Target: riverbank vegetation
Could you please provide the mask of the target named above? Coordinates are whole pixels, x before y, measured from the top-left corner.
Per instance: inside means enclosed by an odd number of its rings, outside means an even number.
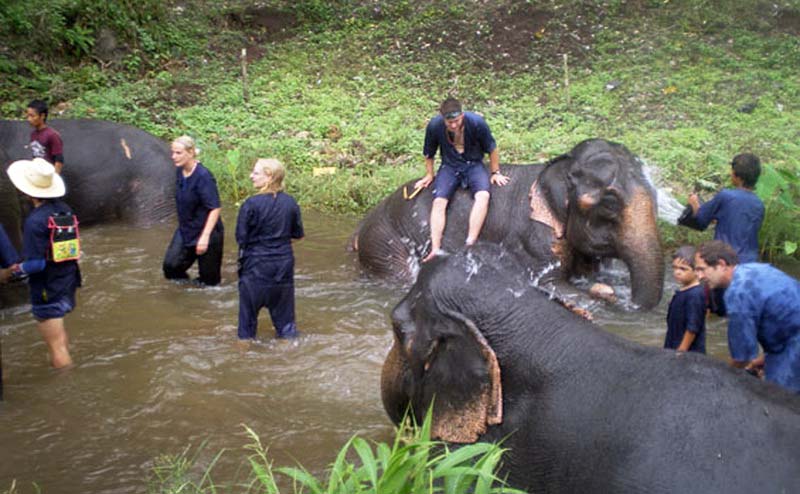
[[[45,0],[34,12],[21,0],[11,0],[0,8],[0,35],[12,41],[0,53],[2,116],[17,119],[29,98],[47,96],[60,116],[99,118],[131,123],[166,139],[186,132],[196,137],[204,151],[203,161],[214,170],[227,198],[238,202],[249,193],[248,171],[255,156],[277,156],[289,166],[289,189],[306,208],[361,214],[404,181],[422,175],[421,143],[424,126],[445,94],[457,95],[468,108],[482,113],[493,128],[504,162],[533,163],[561,154],[584,138],[598,136],[622,142],[656,169],[656,181],[682,201],[699,184],[706,184],[705,196],[727,184],[730,158],[747,150],[760,156],[766,167],[757,191],[768,206],[761,242],[766,255],[797,254],[800,193],[798,187],[800,97],[800,1],[756,2],[748,0],[671,1],[633,0],[573,0],[470,2],[379,0],[211,2],[196,0],[155,2]],[[685,229],[667,229],[669,242],[695,240]]]

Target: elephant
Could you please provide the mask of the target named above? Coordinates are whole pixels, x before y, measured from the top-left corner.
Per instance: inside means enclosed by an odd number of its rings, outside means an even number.
[[[82,225],[118,220],[144,225],[170,217],[175,213],[174,201],[175,173],[168,144],[144,131],[128,125],[105,121],[84,119],[68,120],[55,119],[47,123],[61,134],[65,147],[63,177],[67,186],[65,200],[74,210]],[[0,157],[4,171],[10,161],[32,158],[28,147],[31,128],[25,121],[0,120]],[[6,190],[15,191],[5,174],[0,175],[0,189],[3,193],[0,203],[0,223],[5,227],[15,246],[19,247],[19,219],[25,208],[20,210],[17,193],[6,194]]]
[[[569,152],[553,159],[544,165],[503,165],[500,170],[512,180],[506,186],[492,188],[489,211],[480,238],[524,253],[528,259],[527,268],[533,273],[550,272],[541,278],[542,283],[569,289],[563,281],[573,275],[587,274],[595,270],[602,259],[619,258],[628,266],[631,282],[632,302],[645,310],[654,307],[661,299],[664,271],[664,262],[657,224],[656,193],[643,173],[641,161],[622,145],[601,139],[589,139],[578,144]],[[433,193],[425,188],[413,199],[413,180],[401,187],[378,204],[360,223],[351,240],[351,248],[356,251],[359,263],[369,273],[381,277],[411,282],[418,268],[420,259],[429,247],[429,221]],[[442,245],[445,251],[452,251],[464,244],[472,200],[466,190],[459,190],[448,205],[447,222]],[[560,270],[551,269],[558,264]]]
[[[612,335],[551,298],[522,273],[524,258],[498,244],[481,243],[423,265],[414,284],[391,313],[394,342],[382,368],[381,397],[389,418],[399,425],[409,405],[418,422],[433,403],[431,436],[451,443],[500,442],[505,450],[503,472],[510,485],[534,493],[569,492],[658,492],[711,493],[796,492],[800,482],[800,396],[706,356],[648,347]]]

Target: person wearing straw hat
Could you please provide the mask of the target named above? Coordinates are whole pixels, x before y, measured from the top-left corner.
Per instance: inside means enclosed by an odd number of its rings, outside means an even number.
[[[55,167],[40,157],[32,160],[19,160],[9,166],[7,173],[14,186],[29,198],[34,207],[24,222],[22,263],[12,265],[12,272],[17,276],[28,275],[32,312],[37,322],[37,327],[47,345],[52,367],[62,368],[73,364],[68,349],[68,337],[64,323],[64,316],[73,310],[76,304],[75,294],[77,288],[81,286],[81,274],[76,260],[55,260],[51,240],[52,219],[56,216],[72,215],[71,207],[59,199],[65,195],[64,181],[56,172]]]

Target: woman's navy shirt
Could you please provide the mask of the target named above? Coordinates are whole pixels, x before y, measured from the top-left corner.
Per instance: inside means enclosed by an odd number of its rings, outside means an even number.
[[[667,333],[665,339],[664,348],[677,349],[682,341],[685,331],[693,332],[696,336],[688,351],[706,353],[705,338],[705,313],[706,309],[705,290],[701,284],[685,290],[677,290],[669,305],[667,317]]]
[[[48,218],[56,213],[66,213],[73,214],[71,208],[61,200],[44,201],[41,206],[34,208],[25,220],[23,234],[23,256],[24,260],[46,259],[45,270],[29,275],[29,285],[32,305],[40,305],[54,302],[65,296],[71,296],[76,287],[80,286],[80,273],[77,261],[67,261],[56,263],[52,261],[50,242],[50,230],[48,226]]]
[[[190,177],[184,177],[182,168],[176,168],[176,190],[175,194],[179,225],[179,229],[185,247],[190,247],[196,245],[198,239],[201,234],[210,211],[221,207],[219,196],[215,179],[212,173],[199,162]],[[215,230],[223,230],[221,217],[215,226]]]
[[[304,237],[304,232],[301,218],[300,209],[293,197],[283,192],[275,194],[267,193],[254,196],[247,199],[240,209],[237,220],[236,239],[240,249],[241,256],[246,257],[255,256],[273,258],[293,257],[291,239],[298,239]]]

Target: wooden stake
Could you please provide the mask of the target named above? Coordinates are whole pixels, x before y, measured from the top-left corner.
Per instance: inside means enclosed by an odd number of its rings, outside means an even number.
[[[567,106],[570,106],[570,97],[569,84],[568,61],[568,54],[564,54],[563,57],[564,79],[564,87],[566,96],[566,100]]]
[[[242,77],[242,81],[243,99],[245,103],[249,102],[248,86],[247,75],[247,62],[246,57],[247,53],[247,49],[243,48],[241,51],[241,59]]]

